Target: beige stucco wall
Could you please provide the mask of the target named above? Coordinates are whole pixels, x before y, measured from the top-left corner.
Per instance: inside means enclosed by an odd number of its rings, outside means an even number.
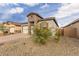
[[[77,39],[78,37],[79,39],[79,22],[77,22],[73,24],[64,28],[66,30],[64,31],[70,30],[66,28],[74,28],[74,31],[73,30],[69,31],[68,31],[70,35],[73,34],[73,32],[76,31],[76,34],[75,32],[74,35]],[[65,35],[66,33],[68,32],[64,32]]]
[[[72,27],[77,29],[77,38],[79,38],[79,22],[77,22],[73,24],[68,27]]]
[[[21,30],[21,26],[15,26],[15,30]]]
[[[51,29],[53,36],[55,31],[57,27],[57,26],[53,20],[48,20],[46,21],[42,21],[38,23],[40,24],[42,22],[47,22],[48,24],[48,28]]]
[[[48,27],[53,31],[57,28],[57,26],[53,20],[48,20],[50,21],[45,21],[48,23]]]
[[[21,26],[15,26],[15,31],[19,33],[21,32]]]
[[[77,29],[73,27],[67,27],[65,28],[64,29],[64,36],[76,38],[77,36]]]
[[[57,26],[53,20],[50,20],[45,22],[48,22],[48,27],[51,29],[52,33],[53,37],[54,36]]]
[[[41,18],[36,15],[32,15],[28,16],[28,21],[32,21],[36,22],[41,19]]]
[[[21,32],[24,33],[28,34],[28,26],[25,26],[25,25],[21,27]]]
[[[32,15],[28,16],[28,27],[29,25],[28,29],[29,35],[31,33],[32,34],[33,33],[32,26],[31,27],[32,23],[30,23],[31,21],[35,23],[32,25],[37,25],[38,20],[40,20],[42,19],[38,16],[34,14],[35,15]],[[31,30],[31,31],[30,32],[30,30]]]
[[[50,20],[45,22],[48,22],[48,26],[52,29],[57,28],[57,26],[53,20]]]
[[[10,25],[6,24],[3,25],[8,28],[11,27],[15,27],[15,25],[11,24]]]

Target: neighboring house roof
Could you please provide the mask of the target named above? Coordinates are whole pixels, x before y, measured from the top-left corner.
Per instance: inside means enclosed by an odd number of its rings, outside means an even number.
[[[24,24],[28,24],[28,22],[23,22],[25,23],[20,23],[21,25]]]
[[[3,22],[3,24],[13,24],[17,26],[21,26],[21,24],[16,22],[8,21],[7,22]]]
[[[79,19],[77,19],[73,21],[67,25],[62,28],[64,28],[76,23],[79,22]]]
[[[21,23],[21,26],[28,26],[28,22],[23,22],[25,23]]]
[[[31,15],[36,15],[42,19],[44,18],[42,17],[38,14],[33,12],[32,12],[28,14],[27,17]]]

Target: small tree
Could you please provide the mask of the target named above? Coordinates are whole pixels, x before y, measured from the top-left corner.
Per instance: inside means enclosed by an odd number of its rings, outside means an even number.
[[[61,33],[61,32],[60,28],[57,28],[55,32],[55,33],[54,37],[57,43],[60,41]]]
[[[1,25],[0,26],[0,31],[4,31],[5,30],[5,26]]]
[[[1,25],[0,26],[0,32],[1,30],[4,34],[9,32],[8,31],[8,30],[5,26]]]
[[[34,40],[36,43],[45,44],[47,41],[52,35],[52,33],[50,29],[46,28],[39,28],[37,24],[35,27],[34,25],[33,36]]]

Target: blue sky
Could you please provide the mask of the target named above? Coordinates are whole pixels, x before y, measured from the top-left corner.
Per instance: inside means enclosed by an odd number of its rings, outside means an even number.
[[[60,26],[64,26],[73,21],[77,19],[78,17],[79,19],[79,4],[75,3],[77,4],[73,3],[72,4],[70,3],[32,3],[34,4],[30,3],[32,4],[28,3],[0,3],[0,22],[10,21],[19,22],[27,22],[28,21],[26,15],[27,17],[27,14],[31,12],[35,12],[39,14],[40,15],[45,18],[48,17],[56,17],[56,19],[58,23]]]

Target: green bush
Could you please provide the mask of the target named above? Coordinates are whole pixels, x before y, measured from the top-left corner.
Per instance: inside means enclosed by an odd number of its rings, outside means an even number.
[[[52,35],[52,33],[50,29],[46,28],[40,28],[37,26],[35,26],[33,30],[33,36],[34,40],[36,43],[45,44],[47,41]]]
[[[55,36],[54,37],[57,43],[60,41],[61,33],[60,29],[58,27],[55,32]]]
[[[1,25],[0,26],[0,31],[3,31],[4,32],[6,28],[5,26]]]

